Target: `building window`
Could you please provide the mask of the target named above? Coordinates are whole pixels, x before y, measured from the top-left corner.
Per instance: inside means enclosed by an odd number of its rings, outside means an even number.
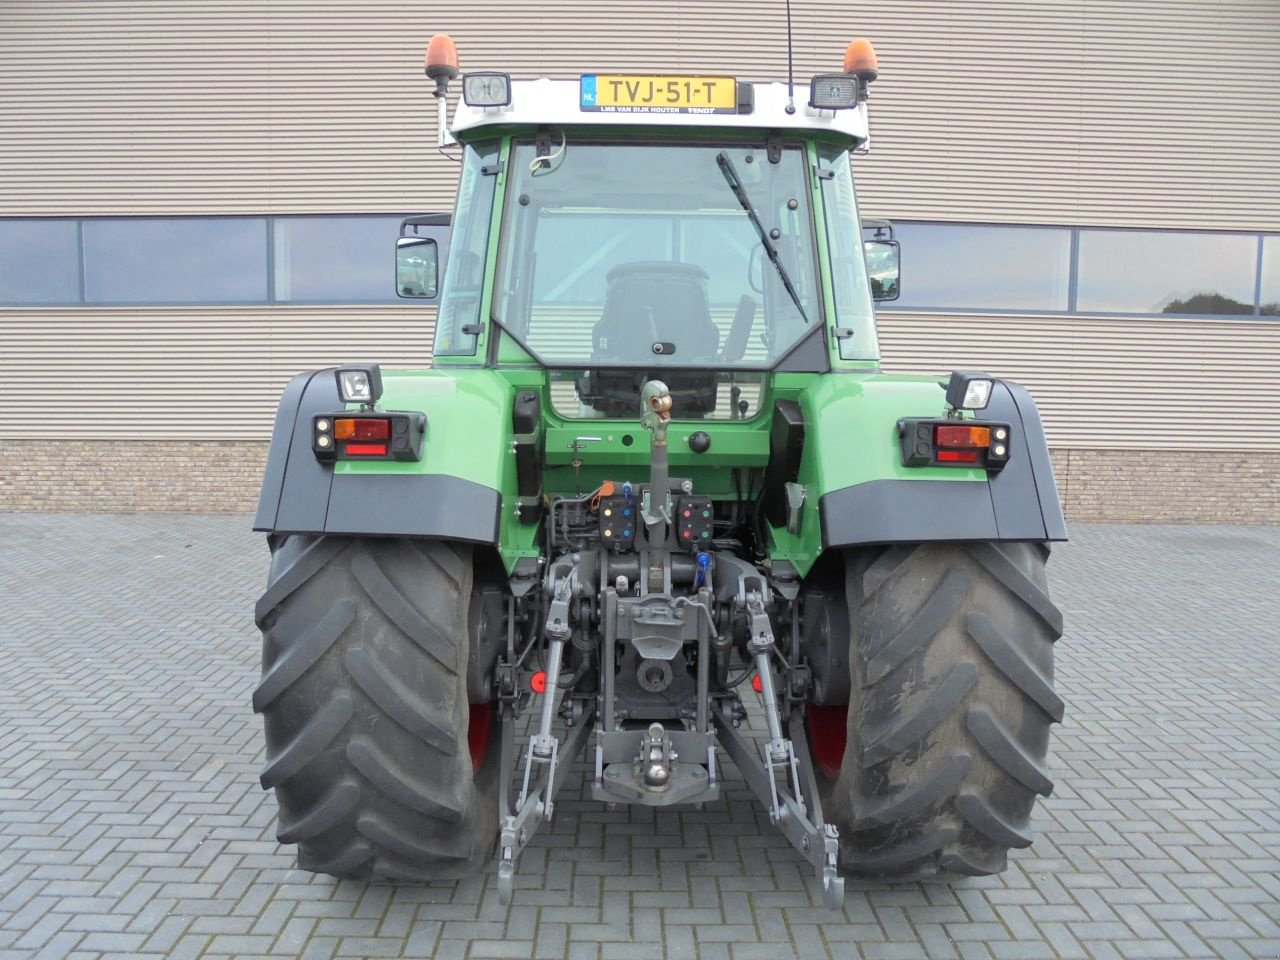
[[[78,223],[73,220],[0,220],[0,304],[50,304],[77,303],[80,298]]]
[[[1263,240],[1260,286],[1260,313],[1265,316],[1280,316],[1280,236],[1266,236]]]
[[[274,300],[295,302],[398,301],[395,289],[395,241],[399,234],[400,217],[314,217],[278,217],[273,220]]]
[[[394,250],[401,214],[261,217],[109,218],[0,218],[0,306],[318,303],[400,303],[394,292]],[[912,222],[897,221],[894,230],[903,247],[902,299],[880,309],[1280,317],[1280,235]],[[572,228],[551,218],[538,229],[564,234],[533,277],[534,294],[542,301],[583,305],[599,300],[599,278],[611,265],[636,259],[635,249],[651,250],[656,258],[700,263],[713,276],[708,291],[713,308],[732,309],[742,291],[723,277],[748,272],[756,284],[761,266],[753,237],[740,237],[710,217],[662,232],[640,215],[624,229],[578,218]],[[450,227],[430,228],[440,246],[440,264],[458,294],[442,313],[438,352],[472,353],[476,338],[461,327],[478,322],[479,270],[484,266],[494,179],[489,177],[453,231],[463,243],[457,262],[449,266]],[[865,309],[865,291],[839,267],[856,245],[856,236],[830,235],[839,325],[850,326],[843,314]],[[851,189],[842,175],[838,181],[823,180],[828,223],[857,222]],[[470,151],[463,176],[480,177],[480,164],[497,158],[497,144]],[[822,158],[833,170],[842,170],[839,150]],[[856,355],[874,355],[870,341]],[[842,340],[842,356],[854,344]]]
[[[1104,312],[1188,314],[1253,314],[1257,255],[1257,236],[1149,231],[1105,230],[1080,230],[1076,310],[1083,312]]]
[[[85,301],[92,304],[203,303],[263,302],[267,299],[266,219],[245,218],[195,218],[189,219],[149,219],[85,220],[83,226]]]
[[[895,237],[901,242],[902,274],[900,307],[1051,311],[1067,311],[1070,273],[1071,231],[1065,228],[1050,228],[910,223],[895,223]]]

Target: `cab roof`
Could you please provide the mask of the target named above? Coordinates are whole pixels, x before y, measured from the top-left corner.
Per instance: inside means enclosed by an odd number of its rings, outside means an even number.
[[[668,128],[733,129],[834,134],[861,148],[866,148],[869,141],[867,107],[864,101],[853,109],[819,110],[809,107],[810,85],[802,82],[795,85],[795,111],[786,113],[787,87],[780,83],[758,83],[749,85],[754,89],[754,104],[750,113],[599,112],[580,109],[580,80],[512,80],[510,104],[496,107],[473,107],[459,100],[451,131],[456,137],[489,127],[508,126],[593,127],[648,126]]]

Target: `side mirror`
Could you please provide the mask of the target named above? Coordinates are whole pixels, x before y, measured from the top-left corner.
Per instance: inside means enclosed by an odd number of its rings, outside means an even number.
[[[898,240],[866,240],[864,244],[864,252],[873,301],[893,301],[899,297],[900,252]]]
[[[434,239],[418,237],[401,237],[397,239],[396,256],[396,293],[403,298],[434,299],[438,296],[439,276],[438,264],[439,256],[437,243]]]

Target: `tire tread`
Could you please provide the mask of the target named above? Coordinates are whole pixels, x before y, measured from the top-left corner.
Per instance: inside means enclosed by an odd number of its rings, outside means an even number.
[[[269,757],[260,777],[264,788],[275,788],[280,807],[279,841],[297,844],[300,868],[352,879],[454,879],[481,871],[497,832],[497,749],[491,749],[480,769],[474,770],[468,739],[470,716],[465,673],[458,670],[467,655],[467,609],[472,577],[471,547],[440,542],[290,536],[273,539],[272,579],[255,612],[264,636],[263,677],[254,695],[254,705],[264,716]]]
[[[379,708],[406,730],[430,746],[450,756],[456,755],[457,747],[447,725],[447,714],[442,718],[435,715],[440,710],[433,710],[431,702],[406,686],[391,672],[381,665],[376,656],[363,648],[359,647],[347,650],[343,663],[351,677],[370,699],[378,704]],[[452,704],[436,703],[447,711],[452,709]]]
[[[356,580],[368,595],[373,604],[405,634],[425,652],[434,658],[440,667],[453,673],[457,672],[457,645],[418,611],[388,577],[373,557],[365,552],[352,561],[352,571]]]
[[[952,569],[932,592],[920,609],[900,631],[878,645],[867,661],[865,685],[875,685],[905,660],[917,653],[932,640],[945,623],[953,616],[965,599],[970,588],[970,578],[964,570]],[[875,645],[878,638],[871,637],[870,642]]]
[[[356,606],[348,599],[341,599],[320,620],[315,623],[291,646],[285,649],[268,670],[253,695],[253,710],[261,714],[271,703],[321,659],[354,620]]]
[[[313,807],[287,823],[282,815],[277,833],[278,840],[283,844],[297,843],[319,835],[341,823],[343,819],[358,803],[360,795],[359,787],[349,779],[336,784],[333,790]]]
[[[868,766],[888,759],[921,740],[938,727],[959,705],[977,682],[977,668],[971,663],[957,663],[944,680],[936,688],[925,703],[904,719],[900,719],[889,728],[867,735],[861,759],[863,766]]]
[[[837,777],[824,780],[824,808],[841,831],[841,871],[883,880],[915,879],[945,871],[983,876],[1006,868],[1008,851],[1032,843],[1030,815],[1037,796],[1048,796],[1053,788],[1046,763],[1049,726],[1063,718],[1065,707],[1053,688],[1052,647],[1062,631],[1062,614],[1049,598],[1042,571],[1049,555],[1043,544],[933,544],[897,544],[845,555],[846,595],[854,644],[845,760]]]
[[[263,788],[277,787],[298,774],[309,764],[320,756],[351,718],[354,710],[351,699],[344,694],[338,694],[328,701],[299,728],[294,736],[267,764],[260,778]]]
[[[1047,772],[1026,750],[986,706],[972,706],[967,713],[966,727],[994,763],[1010,777],[1020,783],[1027,789],[1046,797],[1052,793],[1053,783]]]
[[[966,630],[990,661],[1029,699],[1037,704],[1053,722],[1062,722],[1065,712],[1065,705],[1054,691],[1051,683],[1043,677],[1026,655],[982,613],[969,613],[966,618]]]

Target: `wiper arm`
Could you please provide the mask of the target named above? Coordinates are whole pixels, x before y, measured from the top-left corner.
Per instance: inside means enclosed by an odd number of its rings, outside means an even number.
[[[725,152],[719,152],[716,157],[716,161],[731,190],[746,213],[757,234],[768,257],[775,267],[786,291],[790,296],[806,326],[809,322],[796,290],[782,262],[777,248],[763,226],[757,214],[730,158]]]

